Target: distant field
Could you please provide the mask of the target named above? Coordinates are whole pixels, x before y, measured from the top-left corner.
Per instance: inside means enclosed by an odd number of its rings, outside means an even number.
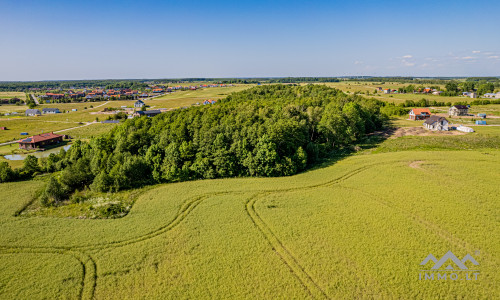
[[[91,138],[108,132],[118,124],[104,124],[98,123],[96,124],[91,124],[91,125],[78,128],[70,130],[64,132],[64,134],[70,135],[72,138],[77,139],[89,139]]]
[[[377,94],[373,94],[377,87],[396,89],[405,86],[407,86],[411,83],[396,83],[386,82],[382,84],[378,83],[355,81],[342,81],[344,82],[332,83],[318,83],[320,84],[324,84],[331,87],[337,88],[350,93],[358,92],[364,94],[369,91],[370,95],[366,97],[370,97],[397,104],[409,100],[417,101],[423,98],[433,101],[444,102],[470,102],[478,99],[474,99],[466,97],[454,97],[440,96],[429,94],[385,94],[382,92],[377,92]],[[437,85],[443,90],[444,90],[444,85]],[[437,86],[434,83],[433,86]]]
[[[5,99],[18,98],[22,100],[23,102],[26,98],[26,96],[24,92],[0,92],[0,99]]]

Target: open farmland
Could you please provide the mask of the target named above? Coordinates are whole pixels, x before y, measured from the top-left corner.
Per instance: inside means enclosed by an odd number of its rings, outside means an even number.
[[[0,99],[7,99],[18,98],[23,101],[25,100],[26,94],[23,92],[0,92]]]
[[[6,105],[0,107],[0,112],[11,112],[15,111],[21,114],[21,116],[6,116],[0,117],[0,127],[5,126],[10,130],[0,131],[0,143],[20,139],[20,132],[28,132],[29,136],[46,132],[55,131],[77,127],[83,125],[79,123],[94,122],[96,118],[100,121],[107,119],[110,114],[95,114],[106,108],[119,108],[122,106],[132,108],[134,104],[135,100],[113,100],[111,101],[75,103],[59,103],[43,104],[35,107],[40,110],[47,107],[54,108],[59,108],[61,112],[66,111],[66,113],[44,115],[37,117],[24,117],[24,112],[27,108],[26,106]],[[165,108],[172,109],[187,107],[203,101],[207,99],[220,99],[232,93],[252,87],[254,85],[236,85],[234,86],[201,89],[194,91],[181,91],[144,101],[151,109]],[[71,130],[66,133],[71,134],[78,138],[87,138],[98,133],[103,133],[114,126],[107,124],[107,126],[99,126],[99,130],[92,124],[93,129],[87,128],[77,131]],[[78,111],[71,111],[75,109]]]
[[[37,180],[0,184],[1,264],[6,271],[0,277],[0,297],[5,298],[159,298],[333,298],[494,298],[498,293],[499,244],[495,237],[499,235],[498,213],[500,203],[498,193],[500,154],[498,146],[478,145],[474,150],[424,151],[406,151],[383,153],[365,152],[295,176],[287,177],[208,180],[160,185],[141,194],[129,214],[121,219],[88,220],[47,217],[16,217],[16,212],[31,202],[32,192],[44,183]],[[418,280],[421,261],[430,253],[440,257],[450,250],[460,258],[470,252],[479,262],[480,275],[477,281],[449,281],[435,282]],[[13,268],[38,272],[23,271],[22,280],[9,281]]]

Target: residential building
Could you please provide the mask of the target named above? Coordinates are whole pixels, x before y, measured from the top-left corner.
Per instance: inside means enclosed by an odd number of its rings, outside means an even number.
[[[414,108],[410,110],[409,115],[409,119],[412,120],[424,120],[430,117],[431,115],[431,113],[429,109],[427,108]]]
[[[41,115],[41,112],[37,109],[27,109],[25,112],[25,116],[37,116]]]
[[[60,110],[57,108],[43,108],[42,110],[42,114],[55,114],[60,113]]]
[[[63,141],[63,135],[60,135],[52,133],[45,133],[43,134],[37,135],[26,138],[18,141],[20,150],[21,149],[27,149],[25,150],[37,149],[43,146],[46,146],[59,143]]]
[[[153,117],[161,113],[161,111],[159,110],[151,110],[147,111],[136,111],[133,115],[133,117],[140,117],[142,116]]]
[[[449,115],[452,116],[467,116],[469,107],[465,105],[455,105],[449,108]]]
[[[141,108],[145,106],[145,104],[142,100],[138,100],[134,103],[134,107],[136,108],[143,109]]]
[[[435,115],[433,115],[428,118],[425,121],[423,125],[426,129],[430,130],[439,131],[447,131],[449,122],[446,118]]]

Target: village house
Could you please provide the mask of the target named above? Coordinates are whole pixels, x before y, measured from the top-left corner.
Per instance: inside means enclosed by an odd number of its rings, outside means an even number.
[[[36,116],[41,115],[41,112],[37,109],[27,109],[25,112],[25,116]]]
[[[470,94],[469,92],[469,97],[472,98],[477,98],[477,94],[475,92],[471,92]]]
[[[447,131],[449,122],[446,118],[435,115],[433,115],[426,119],[423,125],[426,129],[430,130]]]
[[[60,113],[60,110],[57,108],[43,108],[42,110],[42,114],[55,114]]]
[[[412,120],[424,120],[430,117],[431,115],[431,113],[429,109],[427,108],[414,108],[410,110],[409,115],[409,119]]]
[[[467,116],[469,107],[465,105],[455,105],[449,108],[449,115],[452,116]]]
[[[54,99],[59,99],[64,98],[65,95],[63,94],[47,93],[46,92],[46,96],[51,98]]]
[[[145,106],[145,104],[142,100],[138,100],[134,103],[134,107],[136,108],[143,109],[141,108]]]
[[[390,94],[392,90],[390,89],[384,89],[384,94]]]
[[[159,110],[151,110],[147,111],[136,111],[133,115],[133,117],[140,117],[142,116],[153,117],[161,113],[161,111]]]
[[[20,150],[21,149],[29,150],[34,149],[38,149],[42,147],[42,146],[46,146],[59,143],[63,141],[63,135],[60,135],[52,133],[43,133],[43,134],[32,136],[18,141]]]

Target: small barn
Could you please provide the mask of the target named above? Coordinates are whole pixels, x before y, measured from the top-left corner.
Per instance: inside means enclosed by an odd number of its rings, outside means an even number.
[[[412,120],[424,120],[430,117],[431,115],[431,113],[429,109],[427,108],[414,108],[410,110],[409,115],[409,119]]]
[[[468,114],[469,107],[465,105],[455,105],[449,108],[449,115],[452,116],[467,116]]]
[[[478,120],[474,123],[477,125],[486,125],[486,121],[484,120]]]
[[[478,117],[485,118],[488,116],[484,113],[480,113],[479,112]]]
[[[448,127],[449,123],[447,119],[446,118],[435,115],[433,115],[426,119],[423,125],[426,129],[430,130],[439,131],[448,131],[449,129]]]

